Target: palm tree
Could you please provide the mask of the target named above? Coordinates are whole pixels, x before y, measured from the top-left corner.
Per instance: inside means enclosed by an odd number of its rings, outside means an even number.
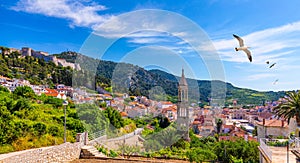
[[[287,92],[287,96],[285,97],[283,102],[282,102],[277,106],[273,109],[273,110],[278,117],[282,117],[288,120],[288,123],[290,123],[290,119],[296,117],[297,124],[300,125],[300,94],[299,90],[298,92],[292,91],[294,92]]]

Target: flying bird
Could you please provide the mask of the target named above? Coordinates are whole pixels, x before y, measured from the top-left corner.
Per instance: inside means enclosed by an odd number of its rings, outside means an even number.
[[[251,53],[248,49],[250,47],[245,46],[244,43],[243,39],[238,36],[234,34],[233,35],[239,42],[239,46],[241,47],[235,47],[236,52],[237,51],[242,50],[247,54],[248,58],[250,61],[251,62],[252,62],[252,58]]]
[[[278,80],[277,78],[273,83],[273,85],[277,84]]]
[[[274,66],[275,66],[276,63],[273,63],[273,64],[268,67],[271,68]]]

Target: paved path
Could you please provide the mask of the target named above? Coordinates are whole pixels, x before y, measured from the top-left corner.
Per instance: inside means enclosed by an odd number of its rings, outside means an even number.
[[[287,148],[285,147],[272,147],[268,146],[272,151],[272,163],[287,163]],[[290,150],[289,153],[289,163],[296,163],[296,157]]]
[[[142,147],[142,141],[141,143],[138,139],[138,135],[135,135],[131,137],[125,139],[125,143],[129,145],[137,145],[141,147]],[[104,144],[110,148],[115,150],[119,148],[119,144],[123,144],[124,143],[124,139],[120,140],[112,141],[109,141]]]

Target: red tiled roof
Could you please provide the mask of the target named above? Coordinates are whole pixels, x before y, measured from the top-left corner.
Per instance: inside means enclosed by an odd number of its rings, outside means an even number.
[[[162,109],[162,113],[166,113],[168,111],[176,112],[178,110],[174,107],[170,106],[170,107]]]
[[[227,125],[223,124],[222,127],[225,128],[233,128],[235,126],[233,125]]]
[[[199,121],[193,121],[193,123],[191,124],[196,125],[201,124],[201,122]]]
[[[125,112],[120,112],[121,116],[124,117],[128,116],[129,115]]]
[[[169,101],[161,101],[161,104],[164,105],[172,105],[173,103]]]
[[[0,75],[0,78],[7,80],[12,80],[10,78],[6,77]]]
[[[45,90],[46,90],[48,94],[56,94],[54,93],[58,94],[58,91],[57,91],[53,89],[45,88]]]
[[[283,123],[283,127],[288,127],[288,123],[285,121],[274,119],[270,120],[265,120],[265,122],[264,126],[269,127],[282,127],[282,123]],[[262,122],[258,122],[257,124],[262,126],[263,124],[263,120]]]
[[[58,93],[45,93],[46,97],[47,96],[57,97],[58,95]]]

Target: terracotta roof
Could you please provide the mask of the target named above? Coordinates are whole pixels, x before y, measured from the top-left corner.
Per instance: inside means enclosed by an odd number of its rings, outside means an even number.
[[[201,124],[201,122],[199,121],[193,121],[193,123],[191,124],[196,125]]]
[[[120,112],[121,116],[124,117],[128,116],[129,115],[125,112]]]
[[[198,128],[203,129],[207,129],[214,130],[214,127],[212,126],[198,126]]]
[[[163,110],[160,112],[165,113],[168,111],[176,112],[177,110],[177,108],[175,107],[170,106],[170,107],[162,109]]]
[[[45,88],[46,91],[45,94],[47,96],[57,97],[59,93],[57,93],[59,92],[53,89]]]
[[[245,134],[241,132],[235,133],[235,135],[239,137],[244,137]]]
[[[238,135],[242,135],[243,133],[243,135],[247,132],[238,127],[236,127],[234,128],[233,129],[230,133],[230,134],[238,136]]]
[[[263,126],[270,127],[282,127],[282,123],[283,123],[283,127],[288,127],[288,123],[285,121],[274,119],[270,120],[265,120],[265,125]],[[262,126],[263,124],[263,120],[262,122],[258,122],[257,124]]]
[[[130,102],[129,105],[135,105],[139,103],[136,101],[132,101],[134,102]]]
[[[164,105],[172,105],[173,103],[169,101],[161,101],[161,104]]]
[[[0,75],[0,78],[8,80],[12,80],[10,78],[6,77]]]
[[[58,94],[58,91],[57,91],[53,89],[45,88],[45,90],[46,90],[48,94],[56,94],[54,93]]]
[[[202,112],[204,112],[204,114],[206,114],[210,111],[206,109]]]
[[[58,95],[58,93],[45,93],[46,97],[47,96],[57,97]]]
[[[235,126],[233,125],[227,125],[223,124],[222,127],[225,128],[233,128]]]

